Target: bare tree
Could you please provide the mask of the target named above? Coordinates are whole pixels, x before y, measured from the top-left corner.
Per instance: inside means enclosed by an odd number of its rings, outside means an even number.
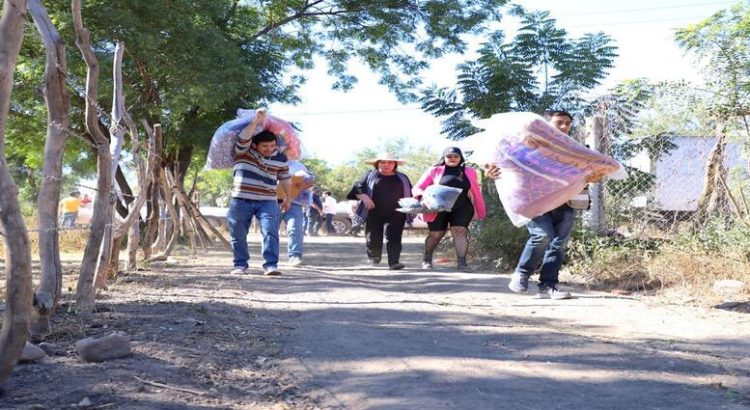
[[[0,50],[0,219],[5,243],[6,271],[6,290],[7,300],[0,338],[0,382],[7,379],[21,354],[26,341],[31,318],[32,304],[31,258],[28,237],[17,198],[18,190],[12,179],[5,157],[5,134],[10,106],[14,71],[23,38],[24,16],[27,10],[26,0],[4,0],[2,14],[0,21]]]
[[[698,206],[697,213],[699,216],[698,220],[702,223],[712,214],[726,214],[729,210],[729,200],[728,195],[729,191],[725,187],[725,181],[727,177],[727,170],[724,164],[726,144],[726,130],[727,118],[723,116],[718,116],[716,120],[715,137],[716,135],[716,144],[709,154],[704,179],[702,192],[698,199]]]
[[[47,107],[47,133],[45,141],[44,160],[41,183],[38,198],[39,222],[40,231],[39,238],[41,277],[34,299],[38,315],[34,324],[34,331],[40,333],[48,331],[48,319],[59,299],[61,293],[62,271],[59,252],[59,239],[57,210],[60,197],[64,148],[68,137],[70,100],[66,85],[66,73],[67,67],[64,43],[50,19],[46,10],[39,0],[28,0],[28,7],[42,39],[46,52],[45,81],[43,91]]]
[[[125,119],[126,113],[124,105],[124,98],[122,88],[122,64],[125,47],[124,42],[116,42],[113,66],[114,91],[110,129],[110,142],[109,146],[110,156],[110,173],[114,176],[118,167],[124,143],[124,136],[127,130]],[[107,221],[102,242],[101,249],[97,264],[94,282],[95,288],[100,289],[105,287],[110,273],[110,264],[114,234],[114,214]],[[110,193],[115,193],[114,181],[110,182]],[[115,196],[111,195],[110,207],[115,207]]]
[[[107,139],[99,127],[97,112],[99,68],[98,61],[91,46],[90,33],[83,25],[81,14],[81,0],[72,0],[72,12],[76,36],[76,43],[83,56],[88,68],[87,73],[85,115],[87,132],[92,136],[96,148],[98,173],[97,186],[97,194],[94,201],[92,221],[78,279],[76,298],[77,310],[83,314],[92,314],[95,304],[95,296],[94,279],[96,264],[101,247],[104,230],[111,226],[113,209],[112,205],[111,190],[113,173],[111,169],[112,162]]]

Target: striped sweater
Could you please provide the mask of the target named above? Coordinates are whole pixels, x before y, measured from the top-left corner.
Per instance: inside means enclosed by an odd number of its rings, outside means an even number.
[[[276,152],[270,157],[263,157],[252,147],[250,140],[244,141],[238,138],[235,147],[235,159],[233,171],[233,182],[232,197],[254,200],[277,200],[276,188],[278,180],[290,179],[287,157],[283,154]]]

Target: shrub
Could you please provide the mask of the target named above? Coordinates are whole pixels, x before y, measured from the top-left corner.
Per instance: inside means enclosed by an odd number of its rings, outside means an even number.
[[[484,181],[483,186],[483,194],[487,207],[488,212],[485,220],[476,223],[475,229],[471,229],[472,233],[471,251],[476,253],[480,259],[490,262],[492,266],[502,271],[507,271],[514,268],[522,251],[528,236],[526,229],[515,227],[508,218],[502,206],[492,181]]]

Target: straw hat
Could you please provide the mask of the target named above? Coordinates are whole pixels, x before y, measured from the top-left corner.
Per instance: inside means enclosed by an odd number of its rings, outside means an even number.
[[[373,165],[380,161],[393,161],[400,165],[405,163],[406,161],[402,159],[398,159],[393,153],[381,153],[374,158],[365,161],[366,164]]]

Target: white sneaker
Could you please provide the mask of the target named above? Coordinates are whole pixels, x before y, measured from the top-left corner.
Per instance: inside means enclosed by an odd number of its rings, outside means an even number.
[[[264,275],[269,276],[276,276],[281,275],[281,273],[276,266],[269,266],[264,269]]]
[[[302,264],[302,260],[301,257],[293,256],[289,258],[288,263],[291,266],[298,266]]]
[[[560,289],[556,286],[549,287],[547,286],[540,286],[538,292],[536,296],[537,299],[548,299],[559,300],[572,299],[572,295],[568,292]]]
[[[230,271],[230,274],[234,274],[232,275],[239,274],[246,274],[248,269],[249,268],[239,267],[235,267],[234,269]]]

